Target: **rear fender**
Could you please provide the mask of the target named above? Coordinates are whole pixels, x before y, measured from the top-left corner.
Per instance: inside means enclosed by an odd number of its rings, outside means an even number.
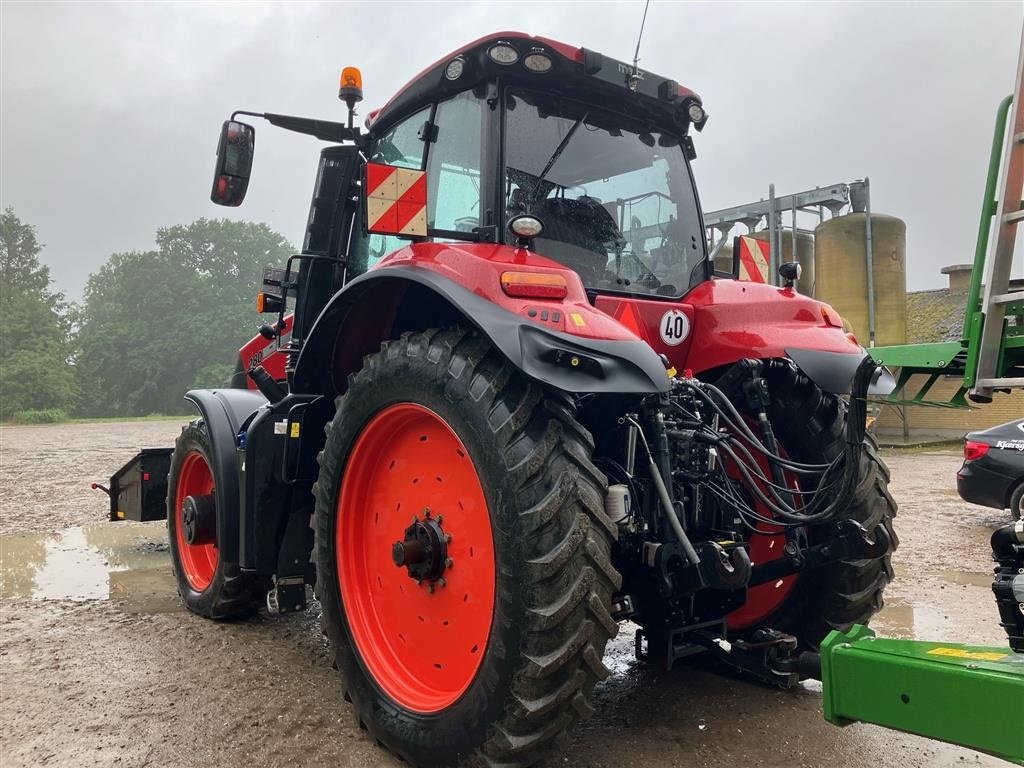
[[[217,515],[217,541],[221,556],[230,562],[238,562],[240,505],[237,447],[237,436],[245,423],[258,409],[267,404],[266,398],[257,391],[237,389],[191,390],[184,397],[197,407],[205,423],[210,440],[212,454],[210,458],[215,485],[215,499],[217,511],[226,513]],[[173,514],[175,510],[168,509],[168,514]]]
[[[508,310],[435,271],[413,266],[398,265],[372,270],[349,283],[323,310],[302,350],[295,372],[294,389],[298,392],[329,394],[343,393],[347,387],[347,376],[361,368],[363,356],[377,351],[384,340],[398,337],[403,332],[461,324],[478,328],[518,369],[541,383],[572,393],[643,394],[666,391],[670,385],[663,362],[649,345],[635,338],[602,339],[579,336],[543,327],[547,309],[535,320]]]
[[[833,394],[847,394],[851,392],[853,379],[859,365],[868,356],[867,352],[849,354],[823,351],[812,349],[786,348],[786,354],[808,378],[824,391]],[[868,388],[868,395],[889,395],[895,388],[896,382],[891,373],[884,367],[878,366],[873,375]]]

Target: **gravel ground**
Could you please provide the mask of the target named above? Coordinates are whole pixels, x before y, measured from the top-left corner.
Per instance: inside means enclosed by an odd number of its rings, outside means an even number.
[[[107,497],[88,489],[91,481],[104,480],[142,445],[170,445],[182,423],[170,421],[0,428],[0,765],[171,766],[202,764],[232,766],[399,766],[355,725],[351,707],[342,701],[339,676],[331,670],[315,604],[306,615],[216,624],[183,611],[172,586],[163,524],[107,524]],[[892,766],[923,767],[1007,765],[994,758],[864,724],[837,729],[822,720],[820,687],[810,682],[786,693],[686,666],[664,674],[632,661],[632,634],[623,630],[605,657],[614,675],[597,689],[597,714],[573,733],[567,750],[549,758],[546,768],[562,765],[627,768],[631,766]],[[1004,644],[988,585],[990,532],[1005,516],[960,502],[954,488],[956,452],[890,453],[901,546],[895,557],[898,578],[887,592],[887,607],[873,625],[884,635]]]

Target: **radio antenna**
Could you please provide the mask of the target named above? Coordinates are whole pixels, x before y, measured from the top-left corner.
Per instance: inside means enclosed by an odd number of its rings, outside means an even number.
[[[651,0],[646,0],[634,56],[632,72],[627,79],[627,84],[631,90],[636,90],[640,79],[640,73],[638,68],[639,54],[648,9]]]

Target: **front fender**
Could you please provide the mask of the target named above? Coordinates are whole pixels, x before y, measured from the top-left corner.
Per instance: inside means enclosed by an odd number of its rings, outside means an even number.
[[[249,416],[267,403],[267,399],[257,391],[238,389],[223,389],[219,390],[191,390],[184,396],[200,410],[211,442],[212,454],[209,458],[214,477],[217,514],[217,541],[221,556],[232,562],[238,563],[240,494],[236,437]]]
[[[553,330],[501,307],[435,271],[414,266],[397,265],[371,271],[352,281],[330,301],[317,319],[298,359],[294,380],[294,391],[325,394],[343,392],[347,376],[360,368],[362,355],[378,350],[380,342],[405,331],[418,330],[460,321],[479,329],[514,366],[536,381],[572,393],[644,394],[667,391],[670,384],[665,367],[655,350],[642,341],[593,339]],[[411,315],[409,307],[421,309]]]

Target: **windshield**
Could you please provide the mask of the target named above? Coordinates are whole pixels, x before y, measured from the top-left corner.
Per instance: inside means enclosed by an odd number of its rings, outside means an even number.
[[[506,95],[506,218],[529,212],[544,223],[542,234],[534,240],[535,251],[577,271],[588,289],[679,297],[706,276],[706,256],[703,235],[692,179],[677,134],[655,130],[628,117],[544,94],[510,89]]]

